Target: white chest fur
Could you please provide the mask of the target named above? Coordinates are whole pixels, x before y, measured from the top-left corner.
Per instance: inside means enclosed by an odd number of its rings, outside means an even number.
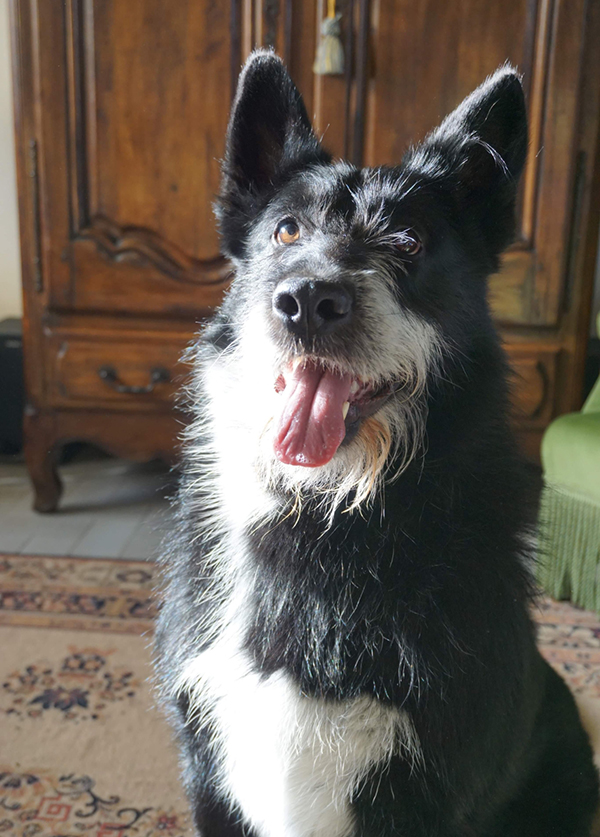
[[[369,697],[340,702],[304,697],[290,679],[281,672],[263,680],[251,669],[247,658],[232,638],[221,637],[213,646],[190,663],[184,674],[184,687],[191,691],[195,710],[210,717],[216,730],[217,745],[222,761],[222,790],[242,812],[245,818],[262,837],[352,837],[353,821],[350,802],[353,791],[372,767],[389,759],[394,752],[405,751],[409,757],[415,757],[418,750],[412,726],[406,716]]]

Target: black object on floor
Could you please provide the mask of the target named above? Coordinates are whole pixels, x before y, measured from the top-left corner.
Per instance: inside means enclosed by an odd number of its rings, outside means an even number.
[[[22,330],[21,319],[9,318],[0,322],[0,403],[2,407],[0,411],[0,454],[15,454],[20,452],[23,444],[22,424],[24,401]]]

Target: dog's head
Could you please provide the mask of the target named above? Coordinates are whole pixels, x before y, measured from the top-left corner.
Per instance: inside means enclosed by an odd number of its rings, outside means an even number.
[[[510,66],[500,69],[472,94],[420,145],[408,151],[400,166],[364,169],[332,160],[313,133],[303,102],[281,61],[273,53],[257,52],[250,58],[241,74],[228,130],[221,191],[217,208],[224,252],[235,264],[235,279],[222,310],[206,337],[214,351],[209,387],[214,403],[215,425],[228,425],[264,477],[287,489],[305,485],[343,497],[353,490],[359,502],[371,493],[386,465],[395,463],[395,471],[410,459],[422,439],[429,381],[444,370],[448,358],[464,351],[470,332],[486,319],[485,277],[498,267],[498,256],[513,236],[516,183],[526,155],[527,137],[525,109],[520,79]]]

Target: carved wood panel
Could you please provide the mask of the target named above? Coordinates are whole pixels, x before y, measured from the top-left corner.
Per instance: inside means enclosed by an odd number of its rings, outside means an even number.
[[[45,230],[62,264],[47,267],[51,301],[60,308],[182,315],[204,311],[219,301],[229,269],[219,255],[212,203],[218,190],[219,170],[234,78],[239,68],[239,4],[181,0],[171,5],[158,0],[65,0],[62,19],[42,1],[37,4],[40,25],[35,31],[42,112],[62,94],[66,101],[53,111],[54,123],[64,138],[62,167],[49,174],[50,159],[44,158],[47,205]],[[53,231],[49,212],[63,219],[63,229]],[[41,152],[51,145],[48,136]],[[40,133],[51,130],[41,123]]]
[[[520,344],[510,344],[505,346],[513,375],[510,381],[515,418],[518,423],[531,427],[544,428],[552,418],[559,348],[536,343],[531,346]]]

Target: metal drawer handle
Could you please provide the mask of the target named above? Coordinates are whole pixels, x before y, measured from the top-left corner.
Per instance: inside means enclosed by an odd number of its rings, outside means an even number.
[[[103,366],[98,369],[98,376],[113,389],[119,393],[136,394],[147,394],[153,392],[157,384],[168,382],[170,379],[170,373],[165,367],[155,367],[150,370],[150,382],[145,386],[129,386],[120,382],[118,374],[115,368],[111,366]]]

